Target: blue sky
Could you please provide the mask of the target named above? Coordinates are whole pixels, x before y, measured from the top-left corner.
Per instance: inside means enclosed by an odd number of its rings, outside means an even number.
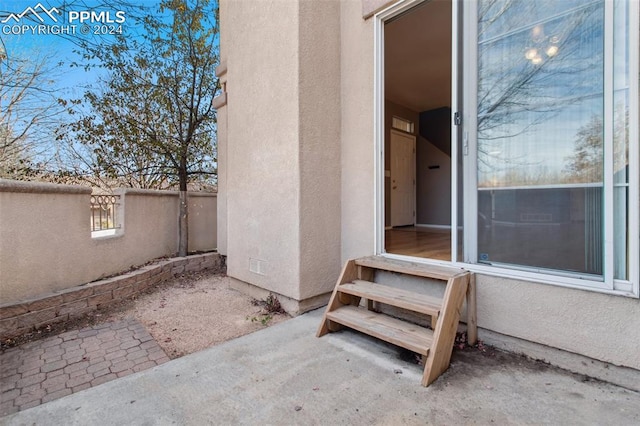
[[[75,25],[76,35],[70,34],[66,38],[53,34],[33,34],[33,30],[21,31],[17,35],[15,26],[25,24],[34,25],[39,23],[34,17],[30,19],[22,18],[19,23],[12,19],[5,23],[0,23],[2,40],[9,55],[28,58],[35,60],[46,58],[49,64],[50,74],[49,82],[59,97],[80,97],[84,91],[84,86],[96,82],[101,73],[99,69],[93,69],[87,72],[81,67],[71,67],[72,62],[81,62],[81,58],[75,51],[78,47],[71,41],[82,37],[79,33],[80,25]],[[30,7],[35,7],[39,3],[49,10],[53,7],[59,7],[64,4],[65,0],[0,0],[0,9],[5,17],[7,13],[19,14]],[[76,6],[76,11],[84,10],[91,10],[102,2],[98,0],[82,0],[83,6]],[[43,24],[65,26],[69,24],[63,22],[68,16],[61,13],[57,23],[40,13],[44,20]],[[130,32],[134,35],[136,29],[132,27],[132,19],[129,23],[125,22],[121,24],[122,33]],[[105,11],[109,11],[113,16],[118,9],[101,8]],[[89,27],[92,31],[98,23],[88,22]],[[151,6],[158,3],[155,1],[140,2]],[[109,37],[107,34],[98,37]]]
[[[71,67],[72,62],[81,62],[82,58],[74,51],[78,49],[72,40],[83,37],[80,33],[82,25],[74,21],[76,35],[70,35],[65,38],[54,34],[31,34],[29,30],[17,35],[10,32],[11,27],[25,23],[32,25],[40,23],[34,17],[21,19],[18,23],[12,18],[5,23],[1,23],[11,13],[18,15],[28,8],[36,8],[44,20],[43,24],[60,26],[69,24],[70,12],[94,11],[107,13],[110,21],[122,20],[123,15],[117,16],[120,11],[112,4],[117,2],[106,0],[0,0],[0,38],[9,54],[33,59],[47,58],[52,69],[50,81],[59,97],[70,98],[79,98],[84,92],[84,87],[97,81],[101,74],[101,70],[94,68],[87,72],[81,67]],[[128,37],[137,37],[141,28],[136,27],[133,17],[124,15],[124,22],[109,23],[86,21],[86,28],[92,33],[99,29],[118,30]],[[37,8],[38,3],[45,9],[51,11],[53,7],[66,11],[59,14],[52,13],[59,22],[54,22]],[[161,0],[139,0],[132,3],[154,10]],[[92,35],[96,39],[110,38],[109,35]]]
[[[129,16],[112,4],[117,0],[0,0],[0,49],[5,50],[9,61],[2,66],[14,66],[23,60],[27,60],[33,64],[46,61],[45,74],[34,87],[46,90],[50,95],[30,96],[29,101],[32,108],[39,102],[48,107],[51,113],[58,111],[57,115],[48,114],[47,121],[39,120],[37,125],[32,128],[26,138],[33,140],[37,148],[32,153],[37,161],[47,162],[57,153],[54,131],[59,125],[69,120],[69,116],[56,104],[56,99],[81,99],[88,88],[92,86],[93,92],[99,89],[98,83],[105,71],[96,67],[86,70],[83,66],[83,58],[78,52],[77,42],[83,38],[92,37],[98,42],[114,36],[101,32],[118,31],[129,38],[138,37],[141,30],[133,16]],[[17,129],[33,120],[27,112],[15,120],[12,125]],[[161,0],[136,1],[136,4],[154,11]],[[93,11],[98,15],[85,17],[84,22],[79,22],[79,14],[83,12],[89,14]],[[59,32],[63,27],[68,35],[51,34],[46,32]],[[10,59],[21,59],[11,63]],[[81,65],[71,67],[74,62]]]

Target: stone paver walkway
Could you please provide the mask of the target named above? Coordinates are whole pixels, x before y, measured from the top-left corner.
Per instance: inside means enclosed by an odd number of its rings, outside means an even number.
[[[141,323],[134,319],[127,319],[122,321],[102,324],[79,330],[68,331],[60,335],[28,343],[17,347],[11,348],[0,354],[0,417],[38,405],[105,382],[159,365],[170,360],[166,354]]]

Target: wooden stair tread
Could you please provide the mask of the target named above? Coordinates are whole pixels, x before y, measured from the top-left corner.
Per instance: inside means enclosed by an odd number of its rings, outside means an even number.
[[[422,381],[422,386],[427,386],[439,377],[449,366],[453,346],[463,304],[466,296],[468,309],[468,325],[475,336],[475,282],[473,274],[464,269],[402,261],[379,256],[371,256],[363,258],[348,260],[344,265],[326,309],[324,316],[316,335],[320,337],[330,332],[339,330],[343,327],[348,327],[423,355],[425,363]],[[444,294],[441,299],[371,282],[374,278],[377,270],[434,279],[446,283]],[[433,331],[423,327],[373,311],[373,304],[377,302],[431,315]],[[360,307],[361,299],[366,299],[368,308]]]
[[[405,348],[423,355],[428,355],[433,339],[433,332],[423,327],[364,309],[347,305],[326,313],[326,318],[330,320],[356,330],[388,342]]]
[[[469,272],[459,268],[448,267],[436,265],[429,265],[392,259],[380,256],[371,256],[363,258],[355,259],[355,265],[382,270],[410,275],[447,281],[452,278]]]
[[[339,286],[337,291],[356,296],[413,311],[433,316],[439,315],[442,305],[442,300],[438,298],[397,288],[361,280],[356,280],[352,283],[347,283]]]

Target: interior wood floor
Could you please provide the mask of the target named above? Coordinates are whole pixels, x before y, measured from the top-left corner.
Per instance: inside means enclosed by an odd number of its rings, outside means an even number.
[[[385,248],[387,253],[450,261],[451,259],[451,234],[449,230],[436,230],[419,227],[401,227],[385,230]]]

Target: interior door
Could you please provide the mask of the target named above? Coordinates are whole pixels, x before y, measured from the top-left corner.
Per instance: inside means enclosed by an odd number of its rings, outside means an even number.
[[[390,223],[392,227],[396,226],[415,225],[415,167],[416,163],[415,154],[415,148],[416,140],[415,136],[403,133],[395,130],[391,130],[390,141],[390,176],[391,180],[390,203]]]

